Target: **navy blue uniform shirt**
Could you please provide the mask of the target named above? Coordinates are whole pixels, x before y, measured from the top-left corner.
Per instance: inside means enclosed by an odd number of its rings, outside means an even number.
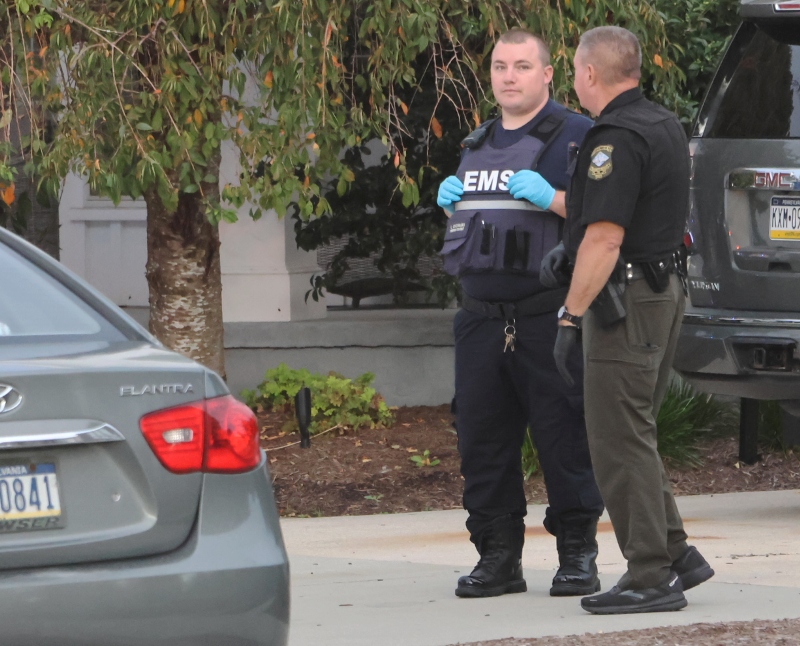
[[[574,143],[580,146],[586,134],[593,124],[591,119],[568,110],[565,126],[561,132],[548,146],[542,155],[535,170],[557,190],[566,190],[569,184],[568,161],[569,144]],[[518,300],[541,291],[542,287],[536,277],[500,272],[477,274],[466,274],[461,276],[462,287],[469,295],[480,300],[502,302]],[[566,109],[551,98],[535,117],[519,129],[509,130],[504,128],[499,119],[494,125],[490,136],[484,144],[499,148],[507,147],[517,142],[542,120],[551,114]]]

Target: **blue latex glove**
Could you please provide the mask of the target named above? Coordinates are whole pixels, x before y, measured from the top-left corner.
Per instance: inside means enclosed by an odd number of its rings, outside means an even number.
[[[516,199],[525,199],[542,209],[548,209],[553,201],[556,191],[540,174],[531,170],[523,170],[516,173],[508,180],[507,185],[510,193]]]
[[[456,202],[460,201],[464,191],[463,184],[459,178],[455,176],[449,176],[440,185],[437,198],[438,205],[451,213],[455,211],[452,205]]]

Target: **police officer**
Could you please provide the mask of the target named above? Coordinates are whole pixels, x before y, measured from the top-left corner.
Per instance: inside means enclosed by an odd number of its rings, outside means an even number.
[[[569,293],[559,314],[559,332],[554,353],[561,372],[570,380],[567,359],[581,327],[585,357],[585,401],[588,438],[597,480],[622,552],[628,563],[628,571],[611,591],[581,599],[582,608],[592,613],[608,614],[678,610],[687,604],[683,591],[710,578],[715,573],[695,548],[690,548],[657,447],[656,417],[666,391],[684,308],[684,298],[675,253],[681,244],[689,201],[689,153],[683,129],[674,114],[644,98],[639,88],[641,50],[635,35],[620,27],[599,27],[583,34],[575,56],[575,88],[582,106],[598,118],[582,144],[568,193],[566,246],[574,265]],[[609,305],[609,286],[619,298],[622,309]],[[543,266],[559,264],[550,257]]]
[[[492,54],[491,84],[503,117],[487,123],[466,139],[458,175],[447,178],[440,187],[438,202],[450,215],[442,252],[446,270],[460,278],[463,304],[454,321],[456,373],[454,408],[465,488],[463,502],[469,513],[467,528],[481,558],[472,573],[459,579],[456,594],[461,597],[486,597],[527,590],[521,567],[526,507],[520,449],[529,426],[542,465],[549,501],[544,527],[556,536],[560,566],[553,581],[551,595],[581,595],[599,590],[595,560],[597,555],[596,528],[603,506],[593,475],[585,433],[582,385],[569,387],[559,378],[552,354],[557,330],[555,313],[567,290],[548,290],[537,279],[543,255],[558,243],[563,223],[568,149],[582,140],[592,122],[549,99],[549,84],[553,74],[548,46],[528,31],[514,29],[501,36]],[[582,359],[574,356],[569,367],[578,374],[582,373]]]

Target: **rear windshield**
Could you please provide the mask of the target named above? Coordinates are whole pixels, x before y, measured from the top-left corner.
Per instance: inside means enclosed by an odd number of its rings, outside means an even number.
[[[727,53],[707,98],[695,132],[695,136],[742,139],[769,139],[800,138],[800,20],[791,20],[778,25],[746,23],[742,26]]]
[[[5,341],[41,339],[82,340],[101,340],[105,341],[124,340],[124,336],[105,319],[57,280],[0,242],[0,344]]]

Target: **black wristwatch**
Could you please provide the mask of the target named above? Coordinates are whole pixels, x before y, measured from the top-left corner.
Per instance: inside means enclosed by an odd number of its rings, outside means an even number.
[[[567,311],[566,305],[563,305],[558,312],[558,320],[561,321],[562,320],[567,321],[579,328],[581,328],[582,320],[583,316],[577,316],[572,314]]]

